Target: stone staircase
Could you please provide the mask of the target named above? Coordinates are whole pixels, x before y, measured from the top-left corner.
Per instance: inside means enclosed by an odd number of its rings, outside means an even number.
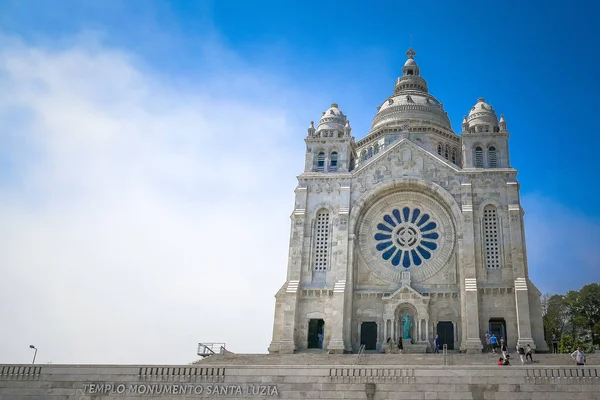
[[[193,364],[253,365],[396,365],[409,366],[444,365],[443,354],[371,354],[367,353],[360,355],[352,354],[302,353],[286,355],[266,354],[232,354],[216,355],[194,362]],[[476,365],[495,366],[500,355],[491,353],[477,354],[464,354],[450,352],[447,356],[447,365],[465,366]],[[525,363],[525,365],[538,367],[543,366],[574,366],[574,362],[568,354],[533,354],[534,363]],[[600,365],[600,354],[586,355],[588,365]],[[511,364],[516,367],[521,365],[518,354],[510,353]]]

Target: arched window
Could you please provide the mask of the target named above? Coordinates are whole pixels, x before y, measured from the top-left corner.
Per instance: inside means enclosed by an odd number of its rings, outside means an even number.
[[[447,161],[449,158],[449,148],[447,144],[445,147],[445,149],[444,156]]]
[[[368,150],[368,158],[371,158],[373,155],[373,147],[369,147]]]
[[[442,153],[442,144],[440,143],[438,143],[437,150],[438,153],[441,157]]]
[[[376,143],[374,145],[374,154],[377,154],[379,151],[379,145],[380,144]]]
[[[316,171],[318,172],[322,172],[324,171],[325,163],[325,153],[323,152],[319,152],[317,158],[317,166]]]
[[[365,161],[367,158],[367,154],[366,150],[363,150],[361,153],[360,159],[361,161]]]
[[[451,159],[452,163],[456,164],[457,160],[457,152],[455,148],[453,148],[452,151]]]
[[[329,170],[330,172],[334,172],[338,170],[338,153],[336,152],[332,152],[330,155],[330,163]]]
[[[322,210],[317,213],[315,224],[314,253],[314,271],[319,272],[326,271],[328,264],[329,247],[330,227],[330,216],[328,210]]]
[[[483,168],[484,167],[483,162],[483,152],[482,148],[478,146],[478,147],[475,148],[475,167],[479,168]]]
[[[483,227],[486,267],[489,269],[500,269],[499,241],[499,235],[498,233],[499,227],[496,206],[488,205],[484,208]]]
[[[495,148],[496,147],[490,146],[488,149],[488,160],[489,168],[496,168],[497,166],[497,152]]]

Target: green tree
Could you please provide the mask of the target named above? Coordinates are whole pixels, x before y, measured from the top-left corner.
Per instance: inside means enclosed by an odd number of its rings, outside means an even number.
[[[544,295],[542,298],[543,320],[545,338],[548,344],[549,348],[552,348],[552,337],[555,336],[559,339],[565,333],[567,332],[567,328],[569,324],[569,310],[565,300],[565,296],[557,294],[552,295]]]
[[[571,331],[574,337],[578,338],[583,343],[589,343],[595,348],[600,347],[600,284],[596,283],[592,283],[584,286],[578,291],[568,291],[564,298],[564,300],[567,306],[571,324]]]

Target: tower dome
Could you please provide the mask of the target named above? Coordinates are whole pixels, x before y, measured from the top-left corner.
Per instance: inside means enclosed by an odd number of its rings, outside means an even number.
[[[468,126],[470,131],[474,132],[497,131],[498,125],[498,118],[492,106],[486,103],[484,98],[479,98],[476,104],[471,109],[467,117]]]
[[[346,125],[347,121],[346,117],[338,107],[337,103],[333,103],[329,109],[323,113],[317,127],[317,132],[324,130],[338,130],[343,131]]]
[[[410,120],[412,125],[424,122],[428,125],[437,125],[451,131],[451,126],[450,121],[446,113],[443,109],[443,105],[434,97],[428,93],[428,89],[426,81],[420,75],[420,70],[414,58],[415,52],[412,48],[407,51],[408,58],[401,70],[403,75],[397,79],[394,89],[394,94],[384,101],[382,105],[379,107],[372,124],[372,131],[382,126],[397,125],[402,125]]]

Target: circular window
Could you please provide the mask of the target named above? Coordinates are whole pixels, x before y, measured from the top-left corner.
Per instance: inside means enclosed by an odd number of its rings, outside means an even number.
[[[438,226],[436,222],[432,220],[430,215],[419,208],[404,207],[400,210],[396,208],[392,210],[390,214],[384,214],[380,223],[377,224],[374,236],[376,243],[376,248],[381,254],[382,259],[390,262],[395,267],[402,265],[405,269],[414,266],[420,266],[425,261],[432,257],[431,251],[438,249],[437,241],[440,237],[437,231]]]
[[[441,276],[433,280],[429,280],[447,267],[450,268],[454,265],[453,256],[456,243],[456,232],[450,211],[431,195],[415,191],[400,191],[381,198],[364,211],[358,231],[358,256],[364,266],[379,278],[389,282],[401,282],[402,271],[411,270],[411,279],[417,282],[445,282],[446,277]]]

